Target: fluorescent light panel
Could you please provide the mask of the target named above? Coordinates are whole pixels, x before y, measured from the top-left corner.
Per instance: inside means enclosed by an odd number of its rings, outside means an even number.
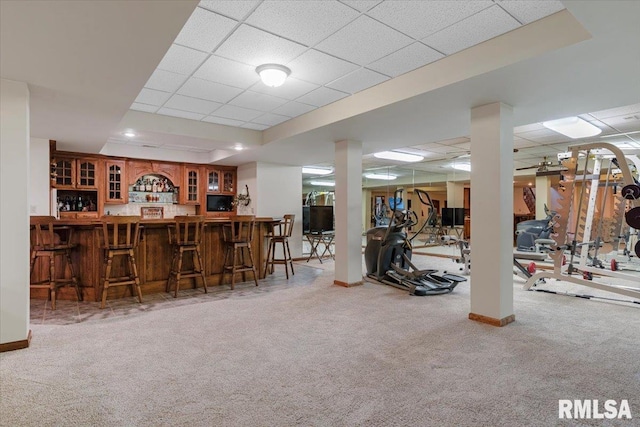
[[[315,167],[311,167],[303,166],[302,169],[302,173],[304,174],[323,175],[327,175],[332,173],[334,171],[331,169],[319,168]]]
[[[414,162],[423,161],[424,157],[418,155],[400,152],[394,151],[384,151],[382,152],[374,153],[374,157],[382,159],[393,160],[407,162]]]
[[[382,174],[369,173],[364,175],[366,179],[367,178],[369,179],[384,180],[394,180],[398,177],[394,175]]]
[[[309,183],[310,185],[319,186],[335,186],[335,182],[331,181],[310,181]]]
[[[463,171],[470,172],[471,168],[471,165],[468,163],[455,163],[450,166],[454,169]]]
[[[574,139],[594,136],[599,134],[603,131],[596,126],[578,117],[568,117],[566,118],[543,122],[543,126],[553,131],[564,135]]]

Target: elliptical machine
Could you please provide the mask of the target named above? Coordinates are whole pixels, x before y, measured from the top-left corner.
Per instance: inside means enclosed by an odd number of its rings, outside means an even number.
[[[429,214],[426,221],[412,237],[408,238],[406,230],[418,223],[417,214],[409,209],[401,211],[397,209],[398,204],[394,203],[390,222],[386,227],[382,226],[372,228],[366,232],[367,242],[364,255],[367,272],[367,276],[381,283],[405,290],[415,296],[438,295],[452,292],[459,282],[467,281],[464,277],[452,274],[436,274],[437,270],[420,270],[411,262],[412,248],[412,241],[425,227],[436,214],[429,194],[423,190],[415,189],[421,203],[427,206]],[[394,196],[398,201],[401,197],[403,189],[395,190]]]
[[[524,252],[538,252],[536,241],[543,241],[550,239],[550,235],[553,233],[554,225],[554,220],[557,214],[555,211],[550,211],[546,205],[544,207],[546,218],[541,220],[529,220],[518,223],[516,227],[516,250]]]

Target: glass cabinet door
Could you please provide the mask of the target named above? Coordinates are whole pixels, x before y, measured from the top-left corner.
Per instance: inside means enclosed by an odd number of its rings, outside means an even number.
[[[84,161],[78,160],[78,169],[77,186],[82,187],[95,188],[97,184],[96,180],[97,166],[95,162],[89,161]]]
[[[65,186],[70,187],[74,187],[73,176],[73,164],[72,160],[58,160],[56,163],[56,174],[55,181],[57,187]]]
[[[234,186],[234,173],[230,171],[224,171],[223,174],[223,192],[233,193],[235,191]]]
[[[187,202],[196,202],[198,199],[198,172],[194,170],[189,170],[187,177]]]
[[[210,192],[218,192],[220,191],[219,180],[219,175],[217,171],[210,171],[208,174],[208,186],[207,191]]]

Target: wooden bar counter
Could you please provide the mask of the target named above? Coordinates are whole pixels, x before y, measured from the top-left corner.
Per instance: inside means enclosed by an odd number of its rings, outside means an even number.
[[[101,222],[97,220],[57,220],[56,224],[74,227],[73,241],[78,245],[72,252],[72,259],[85,301],[99,301],[101,297],[103,269],[102,233]],[[140,244],[136,252],[136,258],[143,296],[155,293],[164,292],[170,270],[173,249],[169,243],[167,230],[169,225],[174,223],[171,219],[155,220],[141,220],[143,227]],[[224,286],[231,282],[231,274],[226,274],[223,281],[224,246],[222,227],[230,221],[222,218],[205,219],[206,225],[201,248],[208,288],[220,285]],[[266,233],[272,229],[273,218],[256,218],[256,229],[252,248],[256,264],[256,270],[262,278],[266,253]],[[32,276],[32,281],[46,279],[48,272],[48,263],[43,260],[38,260]],[[131,296],[131,290],[127,286],[109,288],[108,299],[113,299]],[[58,299],[76,299],[74,288],[64,287],[57,294]],[[124,261],[114,260],[114,275],[125,275]],[[48,297],[46,289],[31,289],[31,298],[44,299]],[[180,289],[192,288],[194,279],[182,279]],[[185,257],[184,269],[192,268],[192,263],[190,257]],[[236,282],[242,281],[241,272],[236,275]],[[200,280],[196,280],[196,286],[202,287]],[[251,273],[247,273],[247,280],[252,280]],[[70,278],[70,273],[67,269],[65,276]],[[62,271],[61,263],[57,271]]]

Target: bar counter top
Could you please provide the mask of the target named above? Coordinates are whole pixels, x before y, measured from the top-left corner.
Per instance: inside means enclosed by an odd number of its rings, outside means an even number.
[[[73,265],[80,282],[81,289],[85,300],[98,301],[101,295],[104,271],[103,260],[101,220],[97,219],[64,219],[55,221],[57,225],[73,227],[74,232],[73,241],[78,246],[72,250]],[[166,292],[166,283],[169,276],[173,251],[168,239],[168,226],[174,223],[174,219],[143,219],[142,226],[141,240],[136,252],[136,257],[143,298],[145,294]],[[231,282],[231,274],[226,274],[223,279],[224,247],[222,230],[224,224],[229,224],[230,218],[205,218],[206,225],[201,245],[204,268],[208,287],[223,286]],[[266,235],[277,220],[269,217],[258,217],[252,246],[258,277],[262,277],[266,253]],[[33,282],[47,277],[48,265],[45,259],[38,259],[32,277]],[[130,288],[126,286],[109,288],[108,300],[131,296]],[[71,287],[60,288],[57,294],[57,299],[76,299],[75,290]],[[194,286],[202,287],[200,280],[182,279],[180,289],[187,289]],[[31,289],[31,298],[45,299],[48,297],[46,289]],[[114,261],[114,275],[125,274],[124,262]],[[183,269],[192,268],[191,258],[186,256]],[[236,282],[242,281],[241,272],[236,275]],[[71,277],[68,268],[64,273],[66,278]],[[246,280],[254,280],[249,272]],[[56,270],[62,272],[62,264]]]

